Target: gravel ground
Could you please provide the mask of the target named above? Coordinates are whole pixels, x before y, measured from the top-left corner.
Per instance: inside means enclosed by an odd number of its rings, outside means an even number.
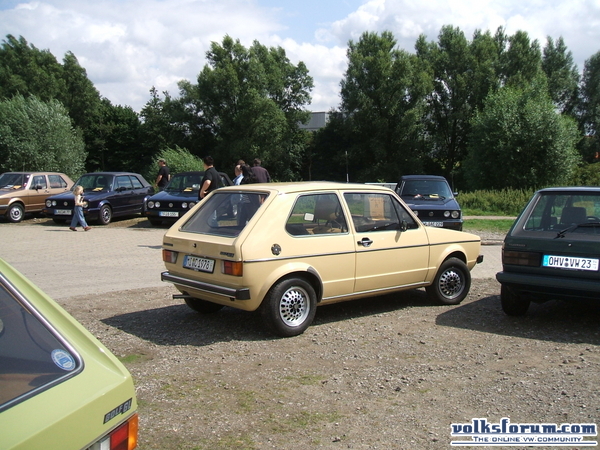
[[[59,302],[123,361],[135,378],[140,411],[140,450],[311,449],[451,449],[451,423],[468,423],[475,417],[497,423],[506,416],[513,423],[600,423],[599,385],[600,381],[600,306],[554,302],[532,306],[527,316],[514,319],[503,314],[499,305],[499,284],[493,279],[474,280],[469,297],[459,306],[438,306],[430,303],[422,290],[319,307],[314,324],[301,336],[279,340],[265,331],[258,315],[227,308],[213,315],[199,315],[171,296],[177,291],[171,286],[68,298]],[[110,226],[144,227],[144,220],[117,221]],[[498,243],[503,236],[479,232],[484,243]]]
[[[514,319],[503,314],[499,305],[499,284],[493,279],[474,280],[468,299],[458,306],[438,306],[429,302],[422,290],[320,307],[313,325],[300,337],[277,339],[265,331],[258,315],[227,308],[213,315],[199,315],[171,296],[176,292],[173,286],[70,298],[61,303],[124,362],[135,378],[140,409],[140,449],[299,449],[430,449],[451,448],[450,423],[468,423],[475,417],[497,423],[506,416],[513,423],[599,423],[600,407],[598,388],[600,382],[599,307],[555,302],[532,306],[528,316]],[[499,236],[481,234],[484,241],[496,242]]]

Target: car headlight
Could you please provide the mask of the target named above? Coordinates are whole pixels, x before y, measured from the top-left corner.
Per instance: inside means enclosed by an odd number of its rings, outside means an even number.
[[[154,203],[153,201],[149,201],[147,204],[147,207],[150,208],[154,208]]]
[[[47,206],[45,207],[50,207],[52,206],[52,202],[50,200],[46,200],[45,205]]]
[[[452,217],[452,218],[456,219],[460,217],[460,212],[458,211],[452,211],[451,215]]]
[[[158,201],[154,203],[156,208],[159,208],[161,204],[160,205],[160,201],[159,203]]]
[[[192,209],[195,204],[195,202],[190,202],[189,205],[190,210],[191,209],[191,207]]]
[[[444,211],[444,216],[445,218],[449,218],[450,216],[450,211]]]
[[[57,204],[55,200],[52,201],[52,206],[56,206]]]
[[[183,202],[181,206],[182,206],[183,209],[187,208],[188,204],[185,202]]]

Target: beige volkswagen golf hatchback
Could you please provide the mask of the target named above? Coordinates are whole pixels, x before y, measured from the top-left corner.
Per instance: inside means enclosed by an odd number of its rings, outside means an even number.
[[[458,304],[467,296],[470,286],[470,271],[480,260],[480,237],[469,233],[424,226],[394,191],[377,186],[323,182],[256,184],[222,188],[213,192],[171,227],[163,238],[163,259],[167,269],[162,275],[162,279],[175,285],[188,306],[201,313],[215,312],[225,306],[251,311],[259,310],[266,325],[278,336],[300,335],[312,322],[318,305],[374,296],[410,289],[425,288],[430,297],[443,304]],[[224,213],[234,204],[235,217]]]

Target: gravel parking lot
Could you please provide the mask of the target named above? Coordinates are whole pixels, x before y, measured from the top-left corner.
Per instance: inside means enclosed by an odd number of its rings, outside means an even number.
[[[474,279],[470,295],[460,306],[439,306],[429,303],[423,290],[320,307],[313,325],[301,336],[278,340],[264,330],[258,315],[227,308],[214,315],[199,315],[171,296],[177,291],[170,285],[70,296],[58,301],[125,362],[135,378],[140,406],[140,449],[368,449],[450,449],[452,423],[466,423],[477,417],[496,423],[506,416],[513,423],[599,423],[600,407],[598,388],[600,381],[600,309],[596,305],[555,303],[533,305],[528,316],[514,319],[503,314],[499,305],[499,284],[492,278]],[[0,224],[0,233],[13,224]],[[107,244],[107,250],[123,251]]]

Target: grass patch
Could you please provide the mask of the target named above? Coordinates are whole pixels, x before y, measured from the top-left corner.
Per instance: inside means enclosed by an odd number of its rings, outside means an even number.
[[[129,354],[131,355],[126,355],[118,358],[122,363],[126,365],[129,364],[133,364],[138,362],[142,362],[147,360],[150,359],[148,355],[140,354]]]
[[[507,233],[514,222],[514,219],[468,219],[464,221],[463,227],[463,231],[470,232],[480,231],[495,232],[503,234]]]

